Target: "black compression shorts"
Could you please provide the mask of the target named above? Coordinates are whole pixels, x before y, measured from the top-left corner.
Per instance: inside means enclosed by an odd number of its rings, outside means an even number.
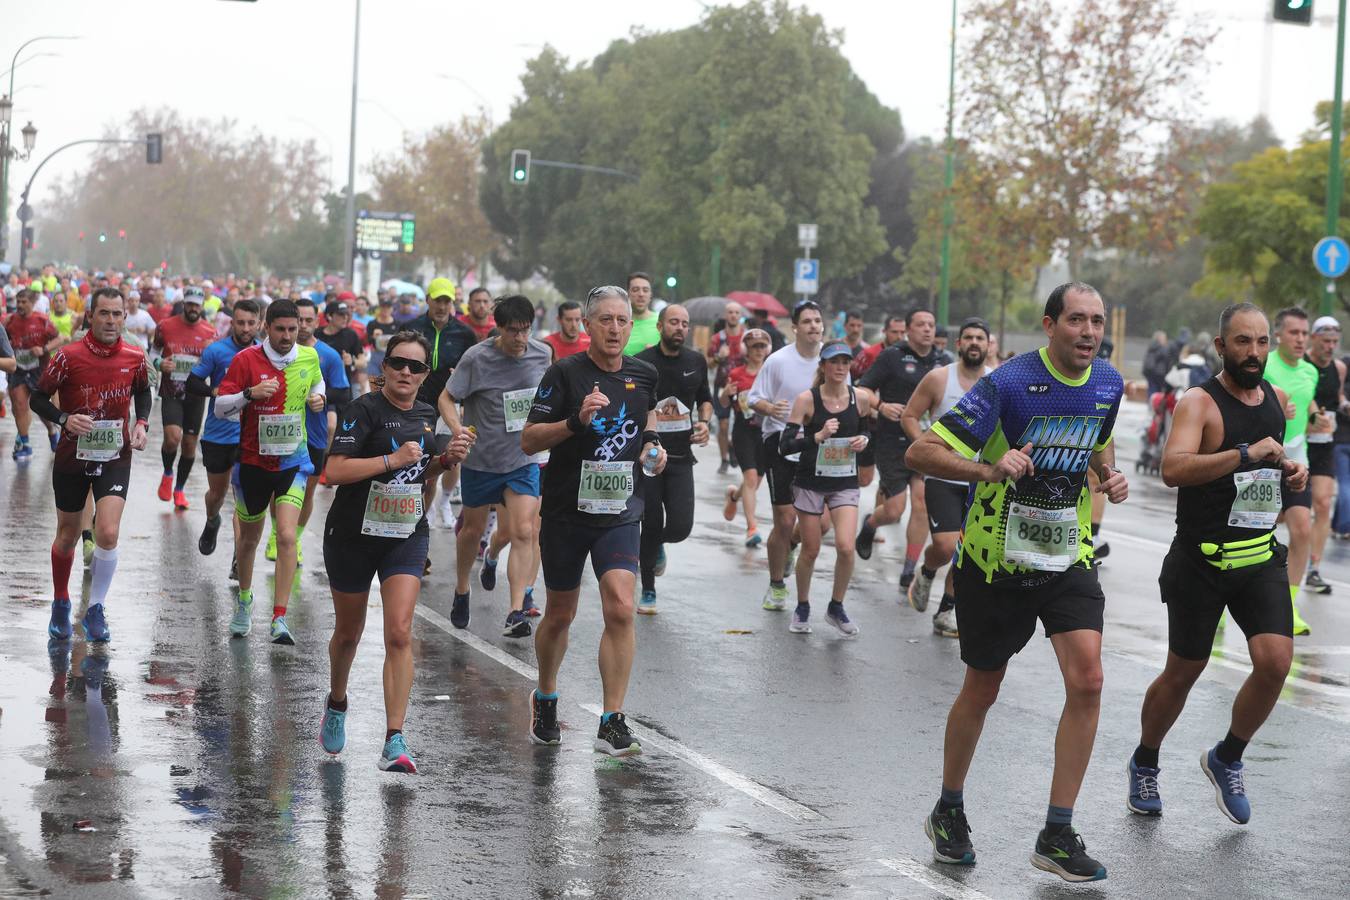
[[[750,424],[738,416],[732,425],[731,445],[736,464],[743,471],[749,469],[759,471],[762,464],[763,440],[760,428]]]
[[[1308,466],[1310,476],[1336,477],[1335,468],[1334,451],[1335,443],[1308,443]]]
[[[597,581],[609,570],[622,569],[638,574],[640,567],[640,522],[634,522],[608,527],[599,527],[560,522],[545,517],[539,533],[540,559],[546,589],[554,591],[571,591],[579,587],[588,555]]]
[[[334,592],[359,594],[369,591],[372,581],[377,575],[381,583],[391,576],[403,574],[421,577],[428,557],[429,533],[424,519],[415,532],[406,538],[379,538],[364,536],[345,538],[336,535],[330,530],[325,532],[323,547],[324,561],[329,583]]]
[[[775,506],[792,506],[794,501],[792,489],[793,480],[797,470],[797,462],[784,459],[778,451],[782,431],[764,435],[763,443],[763,459],[764,467],[761,471],[762,476],[768,481],[771,504]]]
[[[200,431],[206,406],[206,397],[189,396],[181,399],[161,397],[161,413],[163,426],[180,426],[186,435],[197,435]]]
[[[83,472],[60,472],[53,469],[52,478],[56,508],[61,512],[74,513],[83,511],[91,490],[96,503],[106,496],[126,498],[129,484],[130,465],[103,465],[90,462]]]

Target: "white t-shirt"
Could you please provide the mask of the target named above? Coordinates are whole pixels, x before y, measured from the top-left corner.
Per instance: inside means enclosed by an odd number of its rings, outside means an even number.
[[[124,327],[126,331],[138,337],[142,347],[149,346],[149,337],[153,333],[156,324],[153,318],[142,308],[138,308],[136,312],[126,317]]]
[[[749,391],[749,401],[752,405],[761,400],[770,402],[787,401],[790,406],[799,394],[811,388],[819,365],[819,347],[815,356],[805,357],[799,352],[794,342],[773,353],[764,361]],[[786,420],[770,416],[761,416],[761,428],[765,435],[780,432],[785,428]]]

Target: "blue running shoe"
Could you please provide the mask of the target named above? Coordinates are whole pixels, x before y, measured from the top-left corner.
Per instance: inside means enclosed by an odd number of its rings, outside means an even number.
[[[333,709],[326,698],[319,739],[324,751],[333,756],[337,755],[345,748],[345,722],[346,712]]]
[[[110,641],[110,632],[106,623],[103,604],[91,605],[82,620],[82,624],[85,632],[87,641],[95,643],[104,643]]]
[[[497,578],[497,568],[498,560],[485,557],[480,572],[480,582],[484,590],[489,592],[495,589]]]
[[[67,598],[53,601],[48,631],[51,638],[60,641],[68,640],[72,637],[71,610],[71,601]]]
[[[248,635],[251,629],[251,618],[253,603],[252,599],[245,601],[236,597],[235,610],[229,625],[230,634],[237,637],[243,637]]]
[[[1148,816],[1161,816],[1163,811],[1158,782],[1159,768],[1138,766],[1132,754],[1127,764],[1127,772],[1129,779],[1129,788],[1126,807],[1133,813]]]
[[[278,616],[272,619],[270,631],[270,637],[271,643],[279,645],[291,646],[295,646],[295,641],[285,621],[284,616]]]
[[[24,443],[15,447],[13,454],[13,459],[18,462],[23,462],[30,461],[34,455],[31,447],[28,443]]]
[[[644,615],[654,615],[658,613],[656,592],[653,590],[643,590],[636,606],[636,613]]]
[[[538,617],[542,615],[542,611],[535,605],[532,588],[527,588],[524,594],[523,607],[524,614],[528,617]]]
[[[653,572],[658,578],[665,574],[667,567],[667,558],[664,543],[660,547],[658,555],[653,568]]]
[[[377,762],[378,768],[382,770],[408,774],[417,774],[416,762],[408,749],[402,733],[394,734],[385,744],[381,755]]]
[[[1203,753],[1200,762],[1202,770],[1215,787],[1217,805],[1230,820],[1237,824],[1246,824],[1250,818],[1250,804],[1245,792],[1243,764],[1240,760],[1230,765],[1224,763],[1216,755],[1217,746]]]
[[[462,594],[456,593],[453,598],[450,619],[453,626],[458,629],[467,629],[470,620],[469,599],[468,592]]]

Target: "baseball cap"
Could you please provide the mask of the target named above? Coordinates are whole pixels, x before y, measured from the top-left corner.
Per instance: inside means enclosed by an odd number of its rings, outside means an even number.
[[[343,291],[337,295],[336,299],[339,301],[353,301],[357,298],[354,293],[350,291]]]
[[[1341,330],[1338,320],[1332,316],[1328,315],[1324,315],[1316,319],[1313,325],[1312,332],[1315,334],[1327,330]]]
[[[820,359],[822,362],[832,358],[843,356],[851,360],[853,356],[852,350],[844,341],[833,341],[826,344],[822,349],[820,355]]]
[[[348,313],[350,308],[344,300],[338,299],[328,303],[325,308],[325,315],[330,318],[335,315]]]
[[[202,305],[205,294],[202,288],[194,286],[190,286],[184,289],[182,298],[185,303],[190,302]]]
[[[381,293],[378,297],[378,305],[385,306],[391,306],[393,301],[391,296],[386,293]]]
[[[455,286],[453,282],[447,278],[434,278],[430,283],[427,290],[427,297],[429,300],[441,297],[448,297],[454,300],[455,292]]]
[[[771,346],[771,339],[767,332],[757,328],[747,329],[742,338],[742,345],[748,345],[754,343],[760,343]]]
[[[957,333],[959,335],[969,328],[978,328],[984,331],[987,337],[991,336],[991,331],[987,322],[983,318],[976,316],[968,318],[962,322]]]

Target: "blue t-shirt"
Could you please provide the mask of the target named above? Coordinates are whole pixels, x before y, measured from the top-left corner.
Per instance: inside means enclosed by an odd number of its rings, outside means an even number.
[[[320,370],[327,389],[346,389],[350,386],[341,356],[337,351],[322,341],[315,341],[314,348],[319,354]],[[308,446],[324,450],[327,446],[328,433],[327,410],[315,412],[306,408],[306,426]]]
[[[191,370],[192,374],[204,379],[213,387],[219,387],[234,357],[245,348],[238,345],[230,335],[208,345],[199,361]],[[230,445],[240,443],[240,424],[238,420],[232,421],[219,418],[214,414],[215,397],[209,403],[205,426],[201,436],[203,441]]]

